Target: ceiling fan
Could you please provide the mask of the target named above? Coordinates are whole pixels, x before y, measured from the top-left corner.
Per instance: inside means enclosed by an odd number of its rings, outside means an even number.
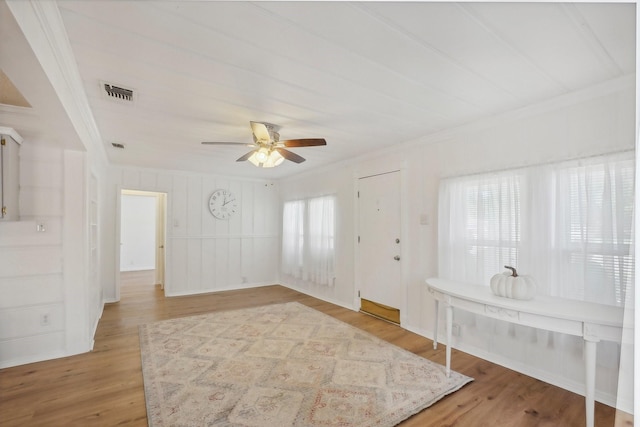
[[[248,160],[256,166],[265,168],[277,166],[282,163],[285,159],[298,163],[305,162],[304,158],[284,148],[287,147],[296,147],[319,146],[326,145],[326,140],[322,138],[314,138],[283,140],[281,142],[277,126],[269,123],[250,121],[254,143],[248,145],[254,149],[236,160],[239,161],[244,161]],[[206,141],[201,144],[212,145],[247,145],[246,143],[236,142],[210,142]]]

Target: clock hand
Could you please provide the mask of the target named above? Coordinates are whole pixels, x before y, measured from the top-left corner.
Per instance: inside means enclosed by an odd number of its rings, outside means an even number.
[[[229,201],[225,200],[225,202],[223,203],[223,207],[224,206],[229,203],[235,201],[235,199],[230,199],[232,200],[227,200]]]

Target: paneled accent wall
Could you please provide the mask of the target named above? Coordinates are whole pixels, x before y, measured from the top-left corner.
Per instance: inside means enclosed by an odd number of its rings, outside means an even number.
[[[36,148],[24,143],[20,153],[20,222],[0,222],[0,368],[64,355],[65,341],[62,228],[63,206],[63,162],[62,151],[42,148]]]
[[[102,310],[103,302],[100,274],[100,183],[105,171],[97,161],[92,163],[85,152],[65,150],[23,143],[20,154],[20,221],[0,222],[0,368],[77,354],[91,350],[95,331]]]
[[[117,205],[118,190],[123,189],[163,192],[167,194],[166,265],[165,293],[169,296],[192,294],[263,285],[276,283],[280,260],[279,239],[279,200],[276,186],[272,182],[211,175],[124,168],[111,168],[114,210]],[[235,194],[239,201],[239,211],[228,220],[218,220],[211,215],[208,208],[209,198],[214,191],[221,188],[227,189]],[[118,293],[114,290],[106,290],[107,295]]]
[[[88,272],[88,284],[89,288],[88,299],[89,317],[93,322],[88,322],[88,333],[92,338],[97,328],[97,323],[102,314],[103,302],[102,288],[100,280],[100,269],[101,259],[100,242],[101,236],[100,225],[100,211],[101,207],[100,198],[100,182],[97,175],[93,172],[89,172],[88,205],[87,219],[88,223],[88,264],[87,268]]]

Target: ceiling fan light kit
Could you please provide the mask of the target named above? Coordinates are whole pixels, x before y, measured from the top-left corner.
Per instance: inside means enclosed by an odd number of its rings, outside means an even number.
[[[265,147],[262,147],[257,150],[252,152],[251,156],[247,160],[253,164],[258,167],[268,168],[277,166],[283,162],[284,158],[278,151],[274,150],[270,150]]]
[[[326,145],[326,140],[322,138],[310,138],[279,141],[279,134],[276,130],[276,126],[268,123],[256,122],[251,121],[250,124],[252,131],[254,144],[251,145],[254,149],[250,152],[237,159],[238,162],[247,160],[257,167],[268,168],[275,167],[282,163],[285,159],[297,163],[305,162],[304,158],[284,148],[285,147],[302,147]],[[202,144],[215,145],[246,145],[245,143],[237,142],[202,142]]]

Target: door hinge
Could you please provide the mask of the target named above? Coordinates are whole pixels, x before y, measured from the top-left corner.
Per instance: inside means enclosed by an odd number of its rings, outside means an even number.
[[[3,137],[0,141],[0,145],[4,146],[6,145],[6,141]]]
[[[362,297],[361,296],[360,290],[358,290],[358,298]]]
[[[360,236],[358,236],[358,243],[360,243]]]
[[[360,195],[360,193],[358,190],[357,192],[357,196],[359,199]]]

